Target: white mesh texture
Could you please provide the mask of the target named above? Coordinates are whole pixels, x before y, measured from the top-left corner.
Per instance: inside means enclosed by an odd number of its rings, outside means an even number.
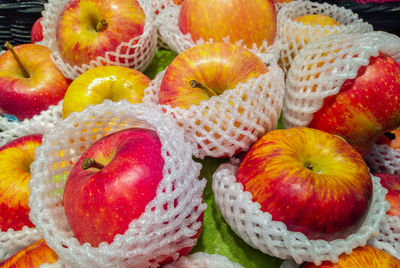
[[[338,239],[330,242],[323,240],[310,240],[302,233],[288,231],[285,224],[279,221],[273,221],[270,213],[261,211],[259,203],[252,201],[252,193],[243,190],[243,185],[236,181],[236,175],[237,165],[227,163],[221,165],[213,175],[212,184],[215,200],[224,218],[231,227],[235,233],[239,235],[245,242],[265,253],[280,258],[285,259],[292,258],[299,264],[305,261],[313,262],[319,266],[325,260],[337,262],[339,255],[345,252],[349,254],[353,248],[365,245],[370,238],[378,236],[379,232],[379,227],[384,220],[386,211],[389,209],[389,204],[385,199],[387,190],[382,187],[379,182],[379,178],[372,176],[373,182],[373,199],[367,216],[363,224],[356,233],[350,235],[344,239]]]
[[[192,105],[189,109],[173,108],[169,105],[160,105],[165,112],[173,115],[177,122],[185,131],[185,137],[188,142],[192,144],[194,155],[199,158],[204,158],[205,156],[220,157],[232,156],[239,150],[246,150],[263,134],[268,131],[275,129],[278,121],[283,103],[284,87],[283,71],[276,64],[268,66],[269,72],[253,79],[249,79],[246,83],[239,83],[234,90],[226,90],[223,94],[211,98],[197,105]],[[142,101],[149,104],[157,104],[159,91],[164,72],[160,72],[145,90],[145,95]]]
[[[326,35],[333,34],[345,34],[369,32],[373,29],[371,25],[359,18],[358,15],[349,9],[326,3],[318,3],[310,1],[305,1],[300,0],[296,1],[292,1],[281,5],[277,17],[277,36],[280,41],[280,61],[278,61],[286,74],[294,58],[306,44],[317,40]],[[341,24],[338,26],[327,26],[315,25],[317,26],[305,25],[293,20],[293,18],[310,14],[319,14],[329,16]]]
[[[73,66],[63,61],[58,50],[56,42],[56,27],[59,16],[68,0],[49,0],[44,6],[42,26],[43,26],[43,44],[51,49],[51,59],[67,78],[74,79],[85,71],[92,68],[105,65],[118,65],[132,68],[141,71],[145,70],[153,58],[157,48],[157,33],[154,24],[155,17],[151,2],[146,0],[137,0],[144,12],[146,17],[143,34],[133,38],[126,42],[121,43],[115,51],[107,51],[104,56],[100,56],[95,60],[81,66]]]
[[[400,174],[400,150],[392,148],[388,145],[384,144],[374,144],[369,154],[365,157],[365,161],[370,169],[372,173],[380,173],[380,172],[392,174]]]
[[[205,41],[201,39],[195,42],[191,38],[190,32],[185,35],[179,30],[178,23],[178,19],[180,8],[180,6],[170,6],[162,10],[155,20],[156,24],[156,28],[158,29],[162,42],[169,48],[178,54],[189,48],[194,46],[212,42],[212,40],[207,40]],[[273,45],[269,45],[267,41],[264,41],[261,47],[257,47],[254,43],[252,47],[248,49],[261,58],[264,63],[276,63],[279,57],[279,42],[275,41]],[[247,48],[245,45],[242,45],[242,41],[235,42],[236,45],[240,45]],[[225,37],[225,42],[229,42],[229,37]]]
[[[287,75],[286,84],[286,91],[283,110],[283,124],[286,128],[294,126],[306,126],[311,122],[314,112],[318,111],[322,106],[325,97],[335,95],[339,92],[341,87],[345,80],[356,78],[359,67],[368,65],[370,56],[378,56],[379,52],[385,53],[393,58],[400,63],[400,38],[392,34],[384,32],[367,32],[369,33],[351,34],[329,35],[307,45],[301,50],[292,63]]]
[[[31,166],[33,175],[29,185],[31,193],[29,203],[31,209],[30,216],[32,221],[43,235],[49,247],[53,249],[62,260],[74,266],[81,267],[156,267],[157,263],[170,255],[175,261],[179,255],[175,251],[185,247],[192,246],[196,243],[196,239],[192,238],[199,230],[201,223],[196,221],[207,206],[202,201],[202,195],[207,180],[197,180],[202,165],[193,161],[190,147],[184,142],[183,131],[175,125],[173,119],[159,110],[155,107],[148,107],[141,103],[137,104],[131,104],[125,100],[117,103],[106,100],[102,104],[88,106],[84,111],[71,113],[69,117],[56,123],[53,129],[44,135],[42,145],[35,152],[35,160]],[[154,129],[159,135],[162,145],[162,155],[165,162],[163,171],[164,176],[157,188],[157,195],[146,207],[145,211],[138,219],[131,222],[127,231],[121,235],[116,235],[112,244],[102,243],[97,247],[92,247],[87,243],[81,245],[73,235],[68,225],[62,205],[62,197],[65,180],[73,165],[84,151],[98,139],[112,132],[133,126],[140,126]]]
[[[6,259],[14,254],[20,250],[30,245],[43,237],[37,232],[36,228],[29,228],[28,226],[24,226],[21,230],[16,230],[10,229],[4,232],[0,232],[0,262]],[[0,132],[0,147],[16,139],[17,138],[31,134],[42,134],[51,129],[52,125],[45,122],[40,121],[34,122],[26,120],[21,123],[16,123],[15,127],[11,129],[4,131]]]
[[[395,216],[387,216],[387,220],[382,224],[380,229],[380,233],[378,237],[370,240],[368,243],[373,246],[377,248],[381,249],[387,252],[400,260],[400,221],[399,217]]]
[[[217,254],[211,254],[204,252],[197,252],[187,256],[180,257],[177,261],[163,266],[163,268],[244,268],[243,266],[237,263],[232,262],[225,256]]]

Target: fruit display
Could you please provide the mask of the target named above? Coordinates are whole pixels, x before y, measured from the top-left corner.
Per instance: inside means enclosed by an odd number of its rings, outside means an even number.
[[[30,42],[11,46],[8,42],[0,53],[0,172],[0,267],[140,267],[172,267],[293,268],[308,267],[365,266],[385,263],[397,267],[400,260],[400,159],[398,133],[400,126],[400,36],[376,30],[353,11],[320,1],[226,0],[47,0],[40,18],[31,19]]]

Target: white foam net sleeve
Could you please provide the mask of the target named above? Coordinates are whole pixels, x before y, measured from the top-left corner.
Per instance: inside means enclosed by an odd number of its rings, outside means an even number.
[[[386,221],[381,226],[380,232],[379,236],[368,241],[369,244],[375,247],[385,251],[397,258],[400,259],[400,221],[399,217],[395,216],[387,216]]]
[[[400,150],[392,148],[388,145],[384,144],[374,144],[369,154],[364,159],[370,169],[372,173],[379,173],[400,174]]]
[[[87,70],[95,67],[107,65],[116,65],[123,66],[135,69],[142,72],[149,65],[155,54],[157,49],[157,32],[154,26],[155,16],[151,1],[143,0],[137,0],[145,14],[145,23],[143,33],[139,36],[131,38],[128,42],[124,42],[119,45],[115,51],[107,51],[104,56],[100,56],[88,63],[81,66],[72,66],[63,60],[58,50],[56,39],[56,32],[57,22],[64,7],[70,0],[49,0],[44,6],[42,25],[43,29],[43,44],[51,50],[51,57],[54,63],[67,78],[74,79]]]
[[[345,34],[369,32],[373,30],[372,26],[358,17],[352,10],[337,6],[332,4],[298,0],[287,3],[281,5],[277,17],[277,36],[280,41],[280,57],[279,62],[286,74],[294,58],[306,44],[317,40],[326,35],[335,34]],[[292,19],[297,17],[311,14],[319,14],[329,16],[341,24],[337,26],[305,25]]]
[[[286,90],[283,109],[283,124],[285,128],[296,126],[306,126],[311,122],[314,113],[321,108],[326,97],[338,94],[342,85],[345,80],[356,78],[359,67],[368,65],[371,56],[378,56],[379,52],[383,53],[390,56],[395,60],[400,63],[400,38],[395,35],[384,32],[369,32],[367,33],[341,34],[329,35],[307,45],[301,50],[292,63],[286,78]]]
[[[35,228],[31,228],[25,225],[21,230],[17,230],[9,229],[9,230],[0,232],[0,262],[10,257],[17,252],[22,249],[28,246],[42,238],[41,234]],[[51,129],[52,125],[50,125],[45,122],[41,122],[23,121],[23,123],[18,123],[14,128],[4,131],[0,132],[0,147],[5,145],[10,142],[20,137],[32,134],[43,134],[47,131]]]
[[[195,42],[192,39],[190,33],[184,35],[180,30],[178,26],[178,19],[179,13],[181,6],[174,6],[169,6],[162,10],[155,20],[156,27],[160,35],[162,42],[170,49],[178,54],[189,48],[194,46],[213,42],[213,40],[204,40],[200,39]],[[256,46],[256,44],[248,48],[241,40],[234,43],[237,45],[239,45],[248,49],[258,56],[265,63],[277,63],[279,56],[279,48],[280,46],[278,41],[275,41],[274,44],[270,44],[266,41],[259,47]],[[224,40],[225,42],[229,42],[229,37],[227,36]]]
[[[245,151],[263,134],[276,128],[277,124],[283,104],[284,86],[284,78],[283,72],[277,64],[268,66],[269,72],[253,79],[249,79],[246,83],[239,83],[234,89],[226,90],[221,95],[212,97],[208,100],[202,102],[198,105],[193,105],[188,109],[175,108],[168,105],[158,105],[168,114],[172,114],[177,122],[185,131],[185,138],[192,146],[194,155],[199,158],[204,158],[205,156],[218,157],[223,157],[232,156],[239,151]],[[158,104],[158,94],[163,76],[165,72],[160,72],[145,90],[145,94],[142,101],[147,104]]]
[[[290,259],[287,260],[283,261],[280,266],[279,268],[298,268],[301,266],[292,260]]]
[[[235,263],[231,261],[225,256],[217,254],[211,254],[204,252],[197,252],[187,256],[180,257],[177,261],[163,266],[163,268],[244,268],[241,264]]]
[[[177,250],[195,245],[197,239],[192,237],[201,229],[201,222],[197,221],[207,206],[202,201],[203,191],[206,183],[205,179],[199,180],[201,164],[193,161],[191,147],[184,142],[183,130],[177,127],[173,119],[155,107],[149,107],[142,103],[131,104],[127,101],[113,102],[106,100],[102,104],[89,106],[81,112],[74,112],[64,120],[57,122],[52,130],[44,134],[42,144],[35,152],[35,161],[31,164],[32,176],[29,186],[31,193],[29,200],[31,220],[42,234],[48,246],[54,250],[61,259],[72,266],[81,267],[157,267],[157,263],[169,256],[175,261],[178,257]],[[62,204],[63,191],[66,179],[73,165],[87,148],[100,138],[115,131],[130,127],[143,127],[152,129],[157,132],[162,144],[161,152],[164,160],[163,177],[158,186],[156,197],[146,206],[145,211],[139,218],[131,222],[127,231],[121,235],[117,235],[111,244],[102,243],[97,247],[91,247],[89,243],[81,244],[73,235],[66,218]]]
[[[385,218],[386,212],[389,208],[389,204],[385,199],[387,190],[381,186],[378,177],[372,176],[373,184],[373,199],[367,216],[364,222],[357,232],[350,235],[344,239],[339,239],[328,242],[324,240],[310,240],[303,233],[288,231],[286,225],[282,222],[273,220],[270,213],[261,211],[259,202],[253,202],[251,193],[243,190],[243,185],[236,181],[235,175],[238,166],[230,163],[225,163],[220,166],[213,175],[212,184],[215,200],[224,218],[231,228],[237,234],[247,243],[253,247],[258,249],[264,253],[283,259],[292,259],[299,264],[306,261],[319,265],[324,261],[328,261],[337,262],[340,254],[345,253],[349,253],[356,247],[365,245],[370,238],[377,237],[379,233],[379,227]]]

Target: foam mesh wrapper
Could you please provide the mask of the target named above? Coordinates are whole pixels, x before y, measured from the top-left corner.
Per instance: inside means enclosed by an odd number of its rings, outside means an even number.
[[[157,17],[163,9],[170,6],[177,6],[174,2],[173,0],[151,0],[154,11]],[[159,48],[163,48],[168,49],[169,47],[162,39],[159,31],[157,26],[157,44]]]
[[[49,0],[44,6],[46,8],[42,11],[43,19],[41,23],[43,28],[43,37],[42,44],[48,47],[51,51],[51,57],[54,63],[67,78],[74,79],[87,70],[95,67],[107,65],[115,65],[127,67],[140,71],[144,71],[155,55],[157,48],[157,32],[154,26],[155,16],[151,1],[145,0],[137,0],[142,9],[145,14],[145,22],[143,32],[140,36],[132,37],[128,42],[124,42],[119,45],[115,51],[107,51],[104,56],[100,56],[86,64],[79,66],[72,66],[63,60],[58,49],[56,38],[56,31],[57,23],[64,6],[70,1],[68,0]]]
[[[356,79],[359,68],[368,65],[370,57],[377,56],[380,52],[392,57],[396,61],[400,64],[400,37],[385,32],[375,31],[374,32],[347,34],[343,34],[329,35],[307,45],[301,50],[292,63],[286,78],[286,90],[284,99],[283,114],[283,124],[285,128],[296,126],[308,126],[312,120],[313,114],[321,108],[326,97],[335,95],[339,93],[342,85],[348,79]]]
[[[180,53],[194,46],[206,43],[212,43],[213,39],[205,40],[200,39],[196,41],[193,41],[190,34],[183,34],[178,27],[178,19],[181,6],[171,5],[162,10],[155,20],[155,24],[160,36],[161,40],[165,45],[165,47],[179,54]],[[248,49],[259,57],[266,64],[277,63],[279,56],[279,42],[276,40],[274,44],[270,44],[266,41],[258,48],[255,43],[251,48],[244,45],[242,39],[233,43]],[[230,42],[228,35],[224,40],[224,42]]]
[[[298,0],[283,4],[280,8],[277,14],[277,36],[280,42],[280,56],[279,63],[286,74],[289,69],[292,62],[301,49],[307,44],[315,41],[327,35],[336,34],[345,34],[369,32],[373,30],[372,26],[358,17],[357,13],[343,7],[339,7],[332,4]],[[320,14],[328,16],[336,20],[340,25],[336,26],[306,25],[301,22],[294,21],[293,18],[310,14]]]
[[[145,95],[142,102],[153,105],[157,104],[168,114],[172,114],[179,126],[183,128],[185,132],[185,138],[192,145],[193,155],[201,159],[206,156],[217,157],[225,157],[232,156],[239,151],[245,151],[262,135],[267,132],[276,128],[277,124],[283,104],[284,86],[283,72],[279,66],[271,64],[267,73],[251,79],[244,83],[238,83],[234,89],[226,90],[220,95],[211,97],[210,99],[202,102],[198,105],[193,105],[188,109],[183,109],[164,104],[162,105],[158,104],[158,94],[160,90],[160,85],[165,72],[160,72],[145,90]]]
[[[41,234],[34,228],[25,226],[20,230],[16,230],[10,229],[6,231],[0,231],[0,262],[10,257],[20,250],[32,244],[42,238]],[[5,145],[14,140],[20,137],[32,134],[43,134],[51,129],[52,125],[46,122],[42,121],[24,121],[21,123],[16,123],[15,127],[11,128],[11,129],[0,132],[0,147]]]
[[[216,203],[226,221],[235,233],[241,237],[244,241],[253,247],[258,249],[264,253],[283,259],[291,259],[300,264],[306,261],[319,265],[324,261],[328,261],[337,262],[340,254],[345,253],[349,253],[356,247],[365,245],[369,239],[378,236],[379,232],[379,227],[385,219],[385,214],[389,207],[389,203],[385,200],[385,196],[388,191],[379,184],[380,178],[372,176],[373,186],[373,197],[368,214],[361,227],[354,233],[343,239],[337,239],[329,242],[324,240],[310,240],[303,233],[288,231],[286,225],[280,221],[274,221],[270,213],[261,211],[259,202],[252,202],[252,193],[243,190],[243,185],[237,181],[235,176],[238,165],[236,159],[231,163],[226,163],[221,165],[216,171],[213,176],[212,183],[212,187]]]
[[[156,267],[158,262],[170,255],[175,261],[178,257],[177,250],[196,244],[194,236],[201,228],[201,222],[196,221],[207,206],[202,201],[203,191],[206,183],[206,179],[198,180],[201,164],[193,161],[191,148],[184,142],[183,131],[177,127],[172,118],[155,107],[150,107],[143,104],[131,104],[127,101],[113,102],[106,100],[102,104],[89,106],[81,112],[73,112],[65,119],[56,123],[52,131],[45,133],[42,145],[35,152],[35,161],[31,164],[32,176],[29,186],[31,194],[29,200],[31,220],[42,235],[49,247],[53,249],[64,263],[77,267]],[[66,179],[74,164],[89,146],[102,137],[118,130],[132,127],[144,127],[156,130],[162,145],[161,152],[164,160],[163,177],[158,186],[156,196],[146,207],[144,213],[137,219],[132,221],[126,233],[116,235],[114,241],[110,244],[104,242],[97,247],[92,247],[89,243],[81,244],[74,236],[68,224],[62,204],[63,191]]]
[[[232,262],[225,256],[217,254],[211,254],[204,252],[197,252],[187,256],[180,257],[177,261],[163,266],[163,268],[221,268],[244,268],[243,266],[237,263]]]

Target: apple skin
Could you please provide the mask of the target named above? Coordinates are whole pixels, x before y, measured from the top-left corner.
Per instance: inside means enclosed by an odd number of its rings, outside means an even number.
[[[359,247],[353,250],[353,251],[350,255],[344,254],[340,255],[337,263],[333,263],[326,261],[318,266],[312,263],[305,263],[300,266],[302,268],[344,268],[375,267],[400,267],[400,260],[399,260],[385,251],[375,248],[371,246],[367,245],[368,246]]]
[[[32,134],[20,137],[8,143],[0,148],[0,170],[2,171],[0,175],[0,231],[7,231],[8,229],[21,230],[25,226],[34,227],[34,225],[29,218],[29,209],[28,205],[29,193],[28,183],[31,177],[30,169],[30,165],[34,160],[34,152],[35,148],[41,145],[42,138],[42,134]]]
[[[29,119],[46,109],[51,105],[56,105],[62,100],[71,81],[63,76],[63,75],[50,58],[50,51],[47,47],[36,44],[24,44],[14,47],[14,48],[21,61],[27,70],[30,76],[29,78],[25,78],[22,73],[21,69],[10,50],[0,56],[0,108],[2,112],[16,116],[20,120]]]
[[[44,239],[42,239],[21,250],[6,260],[0,263],[1,268],[3,268],[32,267],[30,268],[39,267],[43,264],[51,264],[55,263],[58,259],[57,255],[52,249],[48,247]]]
[[[146,206],[156,195],[156,190],[163,177],[163,171],[164,161],[161,155],[161,143],[156,132],[150,129],[132,128],[118,131],[104,137],[93,144],[80,158],[71,170],[66,182],[63,199],[64,210],[69,224],[76,238],[82,243],[89,242],[93,247],[97,247],[101,242],[112,242],[116,234],[123,234],[128,228],[129,223],[140,216],[144,211]],[[81,166],[83,159],[88,157],[92,158],[105,166],[101,169],[91,168],[83,170]]]
[[[392,149],[399,150],[400,150],[400,128],[399,128],[394,129],[394,130],[386,132],[381,136],[379,138],[376,143],[381,145],[385,144],[392,148]]]
[[[388,190],[388,192],[386,196],[386,200],[390,203],[390,208],[387,212],[387,215],[393,216],[397,216],[400,220],[400,175],[398,174],[379,173],[375,173],[374,176],[378,176],[381,180],[380,182],[382,186]]]
[[[229,89],[234,89],[238,83],[247,81],[248,79],[257,77],[262,74],[267,73],[268,69],[262,61],[253,53],[239,46],[227,43],[221,43],[217,42],[196,46],[188,49],[179,54],[170,64],[166,70],[160,86],[159,97],[159,103],[181,108],[186,109],[193,105],[199,105],[202,101],[207,100],[211,97],[206,91],[200,88],[192,88],[188,82],[192,80],[195,80],[212,89],[218,95]]]
[[[67,3],[60,15],[56,28],[56,42],[61,58],[72,66],[81,66],[84,64],[89,64],[91,60],[95,60],[100,56],[105,56],[106,51],[116,51],[118,47],[121,43],[126,42],[135,37],[140,36],[143,32],[145,21],[145,15],[137,0],[128,1],[122,0],[73,0]],[[107,22],[107,26],[103,27],[103,30],[96,31],[96,25],[103,19]],[[133,49],[130,54],[136,53]],[[126,53],[122,50],[121,53]]]
[[[43,17],[41,17],[35,21],[32,27],[31,32],[31,43],[35,43],[39,42],[43,40],[43,28],[41,23],[43,19]]]
[[[87,70],[75,79],[68,88],[65,94],[62,111],[62,117],[65,118],[73,111],[79,112],[86,108],[87,106],[102,103],[106,98],[116,102],[120,100],[125,99],[132,103],[140,103],[144,95],[144,91],[152,80],[140,72],[123,66],[101,66]]]
[[[193,40],[196,41],[200,39],[207,41],[212,38],[215,41],[223,41],[223,38],[229,36],[230,42],[235,43],[236,41],[243,40],[243,44],[249,48],[253,47],[254,42],[258,48],[262,45],[263,41],[267,41],[269,45],[274,43],[276,32],[276,12],[273,0],[256,0],[252,1],[244,0],[185,0],[182,4],[178,19],[178,27],[183,34],[190,33]]]
[[[287,129],[274,130],[266,134],[254,143],[241,162],[236,173],[237,181],[243,184],[244,190],[252,193],[254,202],[258,202],[261,206],[261,210],[272,214],[272,220],[281,221],[286,224],[288,230],[302,233],[310,239],[323,239],[329,241],[340,238],[344,238],[358,229],[365,219],[372,200],[372,180],[368,169],[360,154],[343,139],[337,136],[314,129],[302,127],[296,127]]]
[[[385,132],[395,129],[400,126],[400,65],[392,58],[381,53],[376,57],[371,57],[368,65],[360,68],[356,78],[347,80],[343,84],[339,93],[333,96],[326,97],[320,110],[314,113],[313,118],[308,127],[319,129],[334,134],[338,135],[344,138],[359,151],[362,156],[366,156],[370,151],[372,146],[381,135]]]
[[[321,14],[309,14],[301,16],[300,16],[293,18],[293,20],[298,22],[302,22],[306,25],[310,24],[312,26],[320,25],[323,26],[335,26],[341,25],[336,20],[328,16]]]

